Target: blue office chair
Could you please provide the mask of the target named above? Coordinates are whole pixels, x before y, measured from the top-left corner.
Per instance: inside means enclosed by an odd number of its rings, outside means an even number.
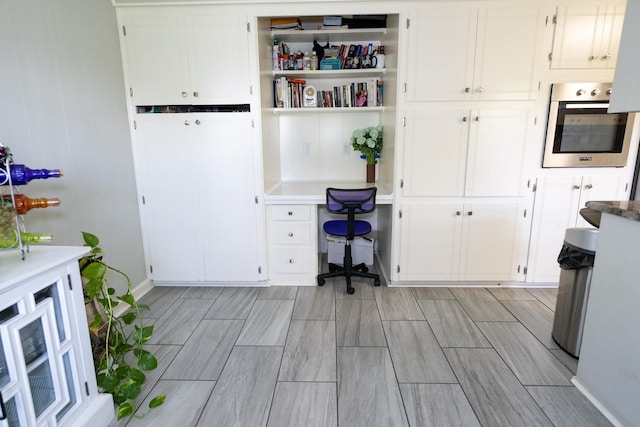
[[[347,294],[353,294],[355,290],[351,285],[351,277],[361,277],[374,279],[374,286],[380,286],[379,275],[368,273],[368,267],[363,263],[354,266],[352,262],[351,245],[355,236],[362,236],[371,232],[372,228],[369,222],[355,219],[356,214],[370,213],[375,210],[376,187],[358,189],[348,189],[326,188],[326,207],[329,212],[339,214],[347,214],[347,220],[331,220],[324,223],[323,228],[325,232],[332,235],[346,238],[344,257],[342,266],[333,263],[329,263],[329,273],[318,274],[317,281],[319,286],[324,286],[326,278],[339,277],[345,277],[347,285]]]

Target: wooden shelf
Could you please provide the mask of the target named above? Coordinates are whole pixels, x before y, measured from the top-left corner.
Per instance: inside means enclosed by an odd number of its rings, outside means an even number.
[[[369,28],[367,29],[351,29],[329,30],[271,30],[271,37],[281,41],[289,43],[294,42],[306,42],[311,43],[316,39],[319,43],[328,42],[349,42],[360,41],[364,42],[383,40],[387,33],[387,28]]]
[[[291,108],[275,108],[265,109],[265,111],[270,111],[276,114],[311,114],[334,113],[358,113],[377,112],[384,111],[385,107],[382,106],[378,107],[313,107]]]

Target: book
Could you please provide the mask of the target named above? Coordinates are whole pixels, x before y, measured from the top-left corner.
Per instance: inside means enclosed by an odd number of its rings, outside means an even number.
[[[302,26],[300,18],[294,17],[285,17],[281,18],[271,18],[271,29],[302,29]]]

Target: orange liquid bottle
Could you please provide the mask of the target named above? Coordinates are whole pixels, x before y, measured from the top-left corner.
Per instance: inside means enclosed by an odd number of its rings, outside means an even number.
[[[60,204],[60,200],[57,198],[30,198],[22,194],[14,194],[14,205],[17,214],[22,215],[26,214],[30,210],[36,208],[45,208],[51,206],[56,206]],[[4,195],[3,198],[10,201],[12,197],[9,195]]]

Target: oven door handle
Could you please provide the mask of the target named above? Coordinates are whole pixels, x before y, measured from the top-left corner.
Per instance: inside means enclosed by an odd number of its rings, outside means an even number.
[[[568,109],[608,109],[609,105],[608,103],[565,103],[565,108]]]

